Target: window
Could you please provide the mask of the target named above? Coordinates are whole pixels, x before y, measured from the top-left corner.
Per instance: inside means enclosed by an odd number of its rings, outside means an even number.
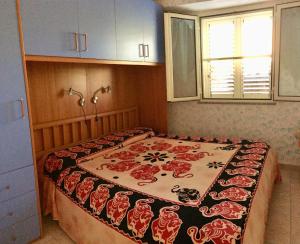
[[[165,37],[166,46],[166,66],[167,70],[166,74],[167,82],[167,100],[173,102],[178,101],[199,100],[201,92],[199,83],[200,79],[200,72],[199,74],[200,66],[199,62],[200,60],[200,40],[199,17],[170,13],[165,13]]]
[[[295,2],[278,5],[276,8],[276,38],[275,67],[275,100],[300,101],[300,71],[299,67],[300,55],[300,45],[299,47],[300,39],[300,2]]]
[[[202,18],[202,72],[203,98],[224,99],[271,99],[272,84],[271,80],[272,54],[273,11],[262,11],[258,12],[220,17]]]

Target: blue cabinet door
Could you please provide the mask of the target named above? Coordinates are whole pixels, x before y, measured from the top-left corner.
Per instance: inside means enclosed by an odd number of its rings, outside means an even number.
[[[22,244],[31,243],[31,241],[36,239],[39,234],[40,229],[39,228],[38,219],[36,215],[30,217],[23,221],[18,222],[11,226],[2,230],[0,230],[0,243],[7,244]]]
[[[119,60],[140,61],[144,61],[144,58],[142,54],[143,34],[143,27],[144,9],[144,5],[143,1],[139,0],[115,0],[116,8],[116,22],[117,44],[117,59]]]
[[[33,161],[28,116],[26,102],[25,88],[22,63],[19,41],[18,25],[15,8],[15,1],[9,0],[0,0],[0,31],[1,35],[0,48],[0,101],[0,174],[32,164]],[[22,98],[24,99],[24,118],[21,118],[22,104],[17,100]]]
[[[21,0],[21,11],[23,26],[25,49],[26,55],[40,55],[51,56],[74,57],[79,57],[79,53],[76,49],[76,40],[75,35],[78,31],[78,0]]]
[[[79,0],[79,30],[81,57],[86,58],[92,58],[114,60],[116,59],[116,43],[115,20],[115,5],[113,0]]]
[[[38,214],[37,211],[36,202],[37,204],[35,191],[30,191],[32,192],[27,193],[15,198],[11,199],[7,201],[0,202],[0,231],[14,224],[14,223],[22,221],[32,216],[36,216]]]
[[[32,165],[33,161],[32,156],[32,150],[30,136],[30,132],[26,101],[25,85],[24,81],[23,68],[20,49],[17,17],[16,10],[16,1],[10,0],[0,0],[0,31],[1,35],[0,48],[0,128],[0,192],[5,194],[0,197],[1,202],[25,192],[29,191],[33,191],[35,186],[34,181],[33,166],[24,168],[25,165]],[[38,225],[38,217],[35,215],[33,219],[36,225],[29,224],[25,225],[20,225],[18,232],[24,239],[20,242],[15,243],[26,243],[34,239],[38,238],[40,231]],[[6,243],[7,233],[0,230],[0,243]],[[22,104],[16,100],[24,97],[24,116],[22,116]],[[11,225],[14,221],[11,221],[8,228],[14,231],[15,227]],[[19,208],[14,210],[18,212]],[[7,223],[1,223],[2,226]]]
[[[160,5],[151,0],[143,0],[143,10],[144,34],[145,56],[145,61],[151,62],[155,62],[164,63],[164,44],[163,21],[163,11]]]

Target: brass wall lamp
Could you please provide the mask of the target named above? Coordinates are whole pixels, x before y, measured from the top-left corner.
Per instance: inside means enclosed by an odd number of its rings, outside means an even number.
[[[69,96],[71,96],[75,95],[79,97],[79,98],[78,102],[79,106],[83,107],[85,104],[85,100],[82,93],[73,89],[74,88],[69,88],[69,90],[65,90]]]
[[[91,97],[91,102],[94,104],[96,104],[98,100],[99,99],[97,95],[99,93],[97,92],[106,93],[110,93],[111,91],[111,87],[109,86],[105,87],[101,87],[95,91],[92,98]]]

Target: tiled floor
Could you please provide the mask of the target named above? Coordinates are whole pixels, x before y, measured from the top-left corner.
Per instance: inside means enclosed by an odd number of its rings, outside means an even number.
[[[270,209],[269,218],[266,235],[266,239],[265,244],[300,244],[300,167],[286,166],[281,166],[282,182],[275,185]],[[33,244],[48,244],[52,243],[65,244],[73,243],[71,239],[60,229],[56,222],[51,220],[48,218],[44,218],[44,237]]]
[[[286,166],[281,166],[282,182],[278,184],[276,184],[273,192],[266,235],[266,244],[300,244],[300,167]]]
[[[49,217],[44,217],[43,220],[43,238],[37,241],[33,242],[33,244],[72,244],[74,243],[65,233],[58,225],[56,221],[51,220],[51,218]]]

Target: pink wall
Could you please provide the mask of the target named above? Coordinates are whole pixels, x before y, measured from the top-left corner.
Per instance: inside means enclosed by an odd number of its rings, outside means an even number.
[[[300,130],[300,103],[294,102],[279,102],[275,105],[231,104],[207,104],[195,102],[179,102],[175,103],[169,103],[168,110],[168,121],[169,133],[177,134],[221,136],[236,136],[248,138],[260,138],[269,143],[278,154],[280,164],[289,164],[300,165],[300,150],[297,145],[298,143],[294,135],[295,131]]]

